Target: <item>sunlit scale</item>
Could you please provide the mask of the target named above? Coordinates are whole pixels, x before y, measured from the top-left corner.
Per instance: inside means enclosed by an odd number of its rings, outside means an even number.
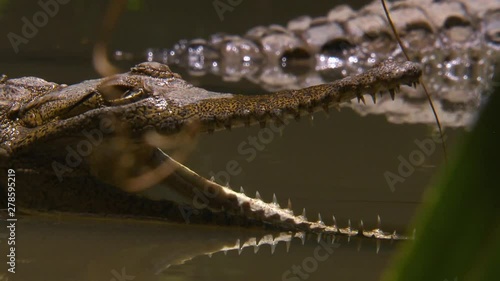
[[[350,75],[363,72],[390,56],[399,60],[405,60],[403,53],[387,30],[385,15],[372,8],[375,4],[378,8],[381,4],[376,1],[363,10],[356,11],[344,6],[333,9],[327,13],[327,17],[312,18],[305,16],[289,21],[286,28],[276,25],[252,28],[243,36],[220,34],[212,35],[205,45],[216,52],[204,55],[204,69],[199,59],[190,61],[187,46],[200,40],[182,40],[172,48],[175,52],[166,55],[167,49],[154,50],[153,60],[185,67],[191,75],[203,75],[210,73],[224,77],[224,81],[239,81],[244,78],[268,91],[302,88],[328,82]],[[410,8],[405,6],[403,14],[399,3],[389,3],[396,27],[400,32],[403,45],[407,46],[411,60],[419,60],[424,66],[424,79],[437,107],[442,109],[440,114],[446,122],[442,125],[456,127],[469,126],[471,121],[467,116],[473,116],[480,104],[480,97],[488,93],[495,71],[494,66],[498,60],[500,48],[498,38],[495,34],[499,19],[492,1],[487,5],[475,5],[473,0],[460,0],[457,9],[448,10],[442,8],[443,3],[424,0],[414,0]],[[403,123],[429,123],[428,119],[414,113],[418,108],[422,112],[428,108],[425,99],[414,99],[424,95],[423,90],[411,91],[403,89],[400,97],[404,102],[398,106],[394,104],[385,104],[383,114],[392,122]],[[282,57],[296,50],[305,50],[313,60],[310,64],[307,60],[301,61],[300,67],[292,68],[287,60],[285,67]],[[383,113],[377,107],[348,105],[362,115]],[[419,38],[423,33],[414,31],[421,27],[427,27],[426,41]],[[374,26],[362,24],[363,17],[382,24]],[[224,62],[222,67],[205,69],[213,61]],[[466,24],[465,28],[445,25],[459,21]],[[436,10],[440,11],[440,18],[432,21]],[[132,56],[122,54],[116,58],[126,59]],[[230,51],[226,50],[227,45],[236,46]],[[385,40],[378,40],[382,35]]]

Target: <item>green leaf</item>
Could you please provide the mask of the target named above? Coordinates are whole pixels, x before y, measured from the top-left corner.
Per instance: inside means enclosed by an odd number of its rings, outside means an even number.
[[[133,11],[138,11],[142,8],[143,0],[128,0],[127,5],[127,9]]]
[[[440,176],[438,180],[426,194],[428,201],[423,205],[416,222],[416,236],[415,241],[408,243],[397,258],[395,266],[385,273],[384,280],[425,281],[434,280],[438,281],[449,280],[500,280],[500,152],[500,94],[497,82],[496,87],[472,132],[466,135],[453,158]]]

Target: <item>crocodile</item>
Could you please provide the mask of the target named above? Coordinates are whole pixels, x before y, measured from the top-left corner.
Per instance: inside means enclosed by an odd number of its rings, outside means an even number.
[[[165,151],[177,143],[187,143],[198,133],[211,133],[243,126],[258,125],[262,127],[284,124],[290,119],[299,119],[320,110],[327,112],[331,108],[354,99],[364,103],[366,94],[375,100],[376,93],[386,93],[394,99],[395,93],[408,86],[416,87],[422,72],[419,64],[386,60],[366,72],[329,83],[296,90],[284,90],[273,93],[252,96],[213,92],[189,84],[165,65],[153,62],[145,62],[132,67],[129,72],[70,85],[62,85],[32,77],[9,79],[4,76],[0,84],[0,166],[5,177],[9,168],[17,174],[16,205],[25,213],[62,212],[209,224],[247,226],[262,226],[268,229],[321,236],[338,235],[397,240],[408,236],[383,231],[379,226],[370,230],[364,229],[362,221],[359,229],[352,228],[349,222],[347,227],[339,227],[335,221],[333,225],[325,225],[320,214],[317,221],[308,221],[305,212],[295,216],[290,206],[281,208],[276,199],[269,203],[264,202],[258,193],[253,198],[200,176],[172,158]],[[153,185],[160,186],[171,193],[171,199],[152,199],[139,193]],[[117,159],[113,164],[109,159]]]
[[[329,11],[326,16],[316,17],[304,16],[291,20],[285,26],[275,25],[253,27],[243,36],[219,33],[213,35],[208,39],[181,40],[170,49],[148,49],[142,54],[133,54],[122,50],[114,52],[116,60],[136,59],[160,62],[185,68],[193,76],[212,74],[221,76],[224,81],[240,81],[243,77],[269,91],[302,88],[327,82],[350,75],[361,73],[375,64],[390,57],[401,58],[403,55],[386,20],[380,1],[376,0],[357,11],[346,5],[340,5]],[[393,20],[411,60],[420,62],[423,67],[423,78],[432,94],[443,126],[460,127],[469,125],[474,115],[491,85],[500,53],[500,3],[495,0],[447,0],[443,1],[423,0],[407,0],[388,3]],[[377,105],[360,106],[355,104],[345,104],[363,115],[370,114],[384,114],[391,123],[419,123],[434,124],[433,114],[426,114],[428,105],[422,90],[405,89],[397,103],[384,99]]]

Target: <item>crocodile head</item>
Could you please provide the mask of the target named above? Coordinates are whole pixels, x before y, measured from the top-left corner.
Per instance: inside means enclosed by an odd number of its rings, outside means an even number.
[[[358,231],[348,227],[326,226],[321,220],[314,222],[308,221],[304,214],[296,217],[290,208],[282,208],[275,202],[265,203],[256,195],[255,199],[203,178],[155,148],[148,140],[148,134],[169,138],[177,136],[189,128],[195,127],[197,131],[209,132],[254,124],[264,126],[269,122],[281,123],[290,118],[296,119],[321,109],[326,111],[354,98],[364,102],[364,94],[369,94],[375,102],[375,94],[389,92],[392,98],[401,85],[416,85],[422,72],[418,65],[410,62],[400,63],[388,60],[363,73],[330,83],[297,90],[280,91],[275,93],[251,96],[212,92],[190,85],[164,65],[156,63],[142,63],[132,68],[129,72],[69,86],[52,83],[36,78],[3,79],[0,84],[0,120],[1,124],[0,169],[12,168],[25,174],[19,177],[16,201],[28,208],[82,213],[109,214],[186,221],[185,212],[179,212],[181,206],[188,205],[200,214],[192,219],[202,223],[218,222],[240,225],[270,225],[279,230],[329,234],[361,235],[381,239],[399,239],[399,235],[382,232],[379,227],[371,231]],[[122,175],[108,177],[110,173],[123,169],[141,177],[141,170],[146,170],[145,174],[164,174],[155,184],[159,184],[178,194],[181,200],[154,200],[128,193],[138,188],[124,189]],[[209,192],[212,196],[200,210],[194,200],[202,192]],[[166,163],[172,170],[166,175],[162,169]],[[133,160],[116,158],[124,155],[132,155]],[[117,163],[125,165],[117,170],[113,165]],[[94,148],[102,148],[98,153],[91,153]]]
[[[82,132],[96,129],[107,132],[112,128],[111,120],[125,125],[130,136],[139,136],[148,131],[155,131],[163,135],[171,135],[190,125],[197,124],[200,131],[207,132],[258,123],[263,126],[269,121],[280,122],[287,118],[300,118],[301,115],[314,112],[318,109],[337,106],[354,98],[363,99],[363,94],[370,94],[374,98],[376,93],[390,90],[392,95],[403,83],[409,85],[418,81],[421,71],[418,65],[409,62],[401,63],[386,61],[363,74],[346,78],[333,83],[310,87],[305,89],[284,91],[266,95],[246,96],[212,92],[193,86],[171,71],[168,66],[152,62],[143,63],[135,66],[129,72],[100,79],[86,81],[71,86],[61,85],[30,77],[2,81],[0,95],[0,112],[2,136],[0,149],[4,158],[16,152],[26,151],[37,153],[45,146],[59,141],[82,136]]]

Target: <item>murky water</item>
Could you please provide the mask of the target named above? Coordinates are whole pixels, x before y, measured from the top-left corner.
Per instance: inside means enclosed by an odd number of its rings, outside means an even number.
[[[388,171],[397,173],[400,157],[407,159],[412,152],[418,149],[415,142],[429,137],[432,130],[427,125],[398,125],[389,123],[381,116],[360,117],[348,108],[340,112],[333,112],[329,118],[317,113],[312,124],[306,120],[288,125],[282,133],[268,131],[264,134],[259,128],[242,129],[202,136],[186,165],[205,177],[214,174],[217,180],[225,181],[227,161],[237,161],[242,170],[228,179],[233,187],[243,186],[248,195],[258,190],[265,201],[270,201],[274,192],[282,205],[290,198],[297,213],[305,207],[310,218],[321,212],[326,223],[332,223],[331,214],[335,214],[340,225],[345,226],[350,218],[355,226],[361,218],[368,227],[375,226],[377,215],[381,216],[384,229],[408,233],[409,224],[424,197],[423,193],[442,163],[442,153],[438,147],[413,174],[391,189],[383,174]],[[20,217],[17,230],[17,274],[7,274],[5,264],[6,242],[2,241],[0,280],[304,280],[377,280],[390,264],[398,244],[383,243],[377,255],[374,241],[363,242],[360,249],[358,242],[341,240],[332,252],[311,240],[302,245],[300,240],[294,239],[288,254],[284,243],[277,245],[273,255],[269,246],[262,246],[256,254],[252,248],[244,249],[240,256],[237,251],[214,254],[210,259],[206,254],[235,244],[237,239],[243,241],[253,235],[261,236],[266,233],[255,230],[101,220],[60,217]],[[12,77],[37,76],[50,81],[69,84],[96,77],[91,64],[91,50],[106,6],[104,1],[73,1],[67,4],[25,43],[19,45],[19,53],[15,53],[5,35],[10,32],[21,33],[23,16],[31,18],[40,8],[35,1],[12,1],[3,7],[0,30],[3,39],[0,43],[0,71]],[[336,4],[332,1],[316,1],[312,4],[301,1],[243,1],[232,11],[225,13],[222,22],[214,9],[212,1],[146,1],[140,11],[129,10],[122,17],[111,39],[112,47],[139,52],[149,47],[169,47],[181,38],[207,37],[217,31],[240,34],[257,24],[285,23],[290,19],[304,14],[321,15]],[[226,84],[216,77],[200,78],[183,76],[199,86],[228,91],[258,92],[260,88],[247,82]],[[447,144],[450,149],[463,130],[447,130]],[[302,273],[295,277],[287,272],[302,267]],[[260,140],[258,146],[252,145],[250,139],[256,137]],[[323,255],[323,260],[314,257],[317,252]]]

